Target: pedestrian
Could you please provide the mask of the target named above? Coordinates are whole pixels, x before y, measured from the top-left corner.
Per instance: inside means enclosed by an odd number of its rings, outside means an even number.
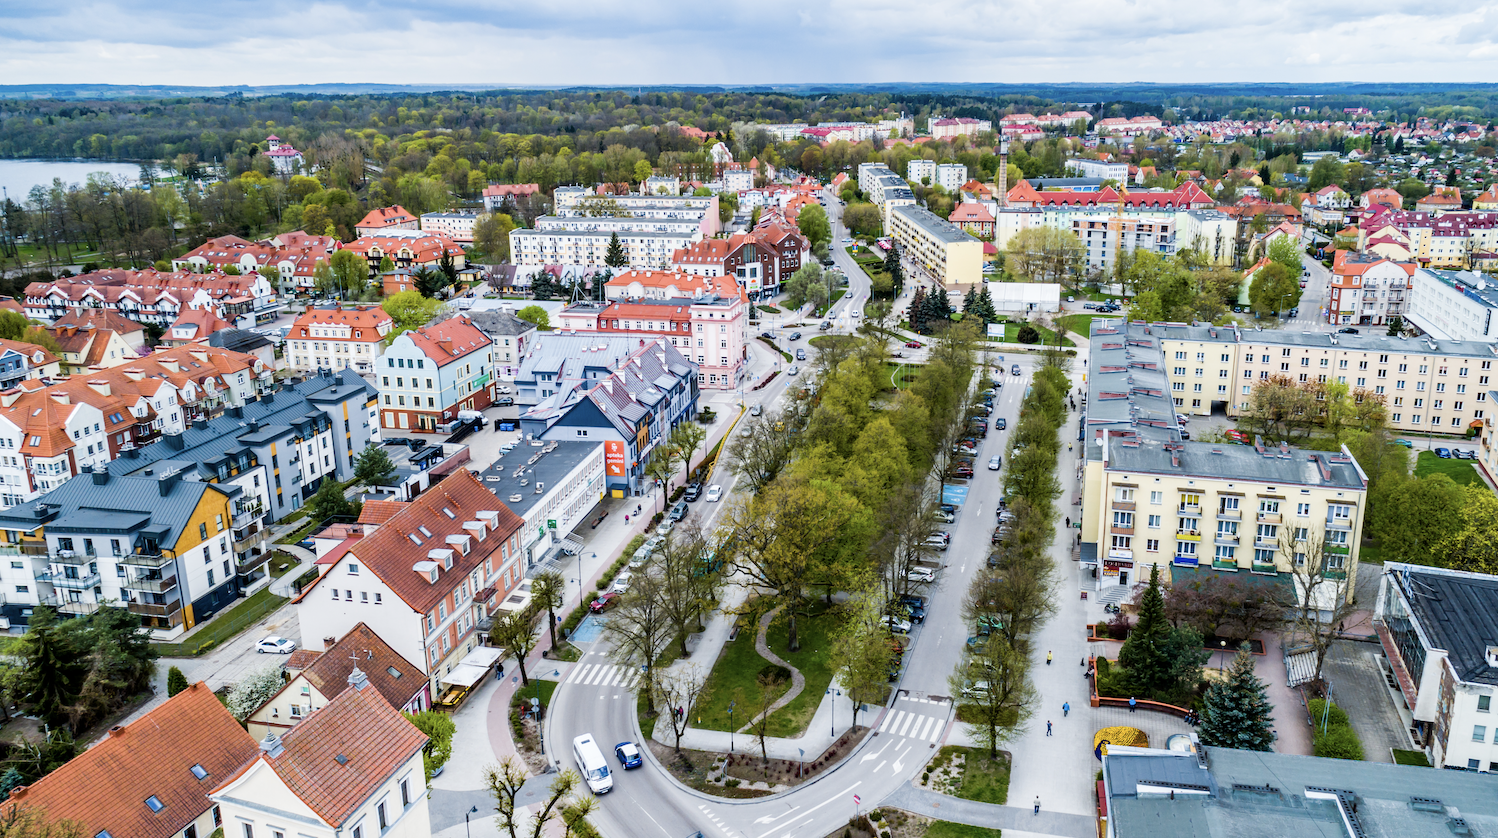
[[[1065,521],[1066,528],[1070,529],[1070,524],[1071,524],[1069,516],[1066,516]]]
[[[1037,794],[1034,801],[1034,814],[1037,815],[1039,814],[1041,803],[1040,798]]]
[[[1131,696],[1129,703],[1130,712],[1132,713],[1136,711],[1137,702],[1135,697]]]
[[[1046,736],[1049,737],[1053,735],[1052,726],[1052,722],[1048,720],[1047,723],[1047,729]]]
[[[1064,702],[1063,707],[1063,716],[1066,717],[1069,715],[1069,702]]]
[[[1046,663],[1049,665],[1051,664],[1053,659],[1053,655],[1051,651],[1048,650]]]

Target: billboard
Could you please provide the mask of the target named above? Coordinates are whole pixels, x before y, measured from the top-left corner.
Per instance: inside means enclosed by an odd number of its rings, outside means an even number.
[[[621,440],[605,440],[605,449],[606,473],[608,477],[623,477],[626,472],[626,456],[625,443]]]

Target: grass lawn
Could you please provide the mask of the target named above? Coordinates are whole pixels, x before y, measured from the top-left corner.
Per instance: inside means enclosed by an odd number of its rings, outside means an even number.
[[[1446,459],[1439,458],[1433,451],[1423,451],[1418,453],[1414,474],[1417,478],[1435,474],[1445,474],[1458,484],[1463,485],[1475,482],[1482,482],[1473,462],[1454,458]]]
[[[1425,767],[1432,767],[1429,761],[1423,751],[1397,749],[1393,749],[1392,753],[1396,764],[1401,765],[1407,765]]]
[[[1057,324],[1065,331],[1073,332],[1086,337],[1090,336],[1090,323],[1094,318],[1111,316],[1110,315],[1086,314],[1075,314],[1067,315],[1057,318]]]
[[[1004,335],[1001,342],[1010,343],[1019,343],[1018,332],[1023,323],[1007,322],[1004,324]],[[1032,324],[1041,337],[1041,341],[1033,346],[1054,345],[1055,339],[1055,332],[1035,324]],[[1061,346],[1075,346],[1072,341],[1063,337],[1061,342]]]
[[[767,305],[761,304],[756,306],[760,311],[773,314],[777,314],[782,313],[782,309],[774,305]]]
[[[793,361],[793,356],[782,349],[780,349],[772,340],[762,337],[757,338],[782,355],[786,361]]]
[[[827,303],[817,308],[814,316],[819,318],[824,316],[831,307],[847,293],[847,287],[836,289]]]
[[[943,762],[952,756],[959,755],[964,759],[962,786],[954,793],[956,797],[985,803],[1006,804],[1010,774],[1009,758],[1002,753],[997,761],[990,760],[985,749],[949,745],[942,748],[933,764]]]
[[[530,704],[530,699],[534,697],[539,698],[543,707],[549,706],[553,694],[558,685],[556,681],[538,679],[533,674],[528,672],[531,676],[531,682],[529,686],[519,690],[512,696],[511,707],[518,707],[523,703],[527,708]],[[507,660],[513,661],[513,657]]]
[[[271,594],[269,587],[265,587],[246,599],[242,599],[230,608],[214,616],[204,628],[184,643],[152,643],[152,647],[163,657],[193,657],[208,651],[241,632],[284,604],[287,599]]]
[[[828,348],[836,347],[846,344],[851,346],[855,346],[861,343],[863,339],[849,335],[820,335],[809,339],[808,343],[816,346]]]
[[[809,619],[804,616],[798,619],[799,652],[788,652],[788,627],[786,621],[778,620],[771,624],[767,634],[767,644],[772,651],[801,672],[806,678],[806,688],[788,704],[770,716],[768,727],[769,735],[777,737],[799,737],[807,728],[833,677],[830,656],[835,618],[823,614]]]
[[[885,364],[885,373],[881,381],[892,381],[891,388],[908,389],[919,376],[922,369],[922,365],[900,364],[888,361]]]
[[[737,730],[750,720],[759,694],[756,680],[761,669],[774,665],[758,654],[755,648],[753,627],[746,625],[735,640],[725,644],[707,683],[707,699],[698,702],[694,709],[694,715],[700,718],[700,722],[694,721],[695,726],[715,730],[730,730],[730,723],[727,709],[730,702],[738,703],[733,716],[732,728]],[[787,682],[777,694],[776,699],[791,685]]]
[[[924,833],[924,838],[1001,838],[1002,834],[1001,830],[992,829],[945,821],[935,821],[928,826]]]

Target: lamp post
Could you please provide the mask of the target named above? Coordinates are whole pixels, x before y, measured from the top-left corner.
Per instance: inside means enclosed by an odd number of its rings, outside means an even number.
[[[731,701],[727,708],[727,710],[730,722],[730,752],[734,753],[734,736],[733,715],[736,703],[737,702]]]
[[[469,818],[471,814],[477,813],[477,808],[476,805],[471,807],[472,808],[465,813],[465,834],[470,838],[471,838],[471,830],[469,826]]]
[[[827,694],[832,695],[834,699],[831,709],[831,726],[830,735],[835,738],[835,702],[836,698],[841,696],[841,691],[837,689],[829,688]]]
[[[1219,674],[1222,675],[1224,670],[1226,649],[1226,640],[1221,640],[1219,641],[1222,654],[1219,660]]]

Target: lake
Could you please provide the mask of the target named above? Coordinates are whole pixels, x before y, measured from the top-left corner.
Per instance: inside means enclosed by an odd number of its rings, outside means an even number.
[[[17,159],[0,159],[0,185],[12,200],[24,203],[34,185],[50,185],[54,178],[60,178],[65,184],[83,184],[90,173],[104,171],[116,176],[124,176],[133,183],[139,175],[140,164],[111,161]]]

